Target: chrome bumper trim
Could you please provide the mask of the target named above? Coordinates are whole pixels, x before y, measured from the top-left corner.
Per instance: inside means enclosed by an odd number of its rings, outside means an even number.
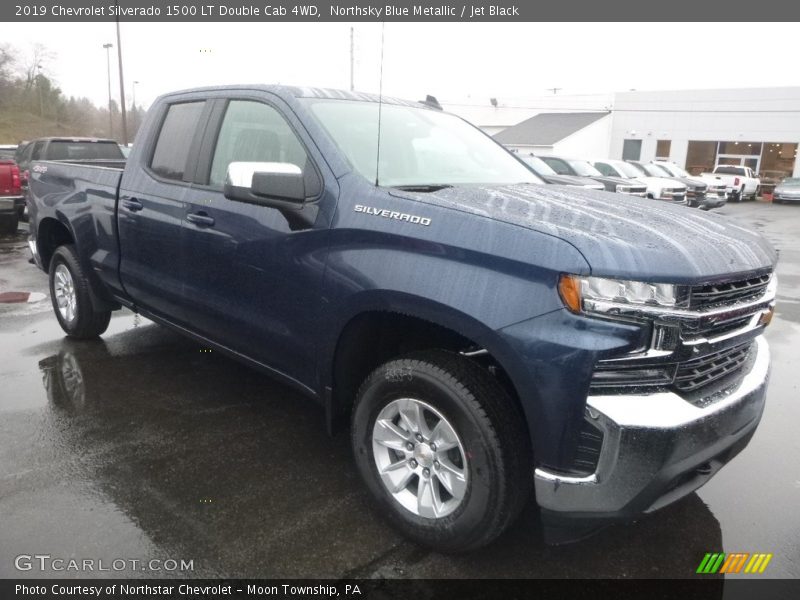
[[[701,407],[691,404],[674,392],[660,392],[644,395],[597,395],[588,397],[585,416],[605,433],[596,472],[586,477],[569,477],[540,468],[535,469],[534,477],[537,501],[542,508],[563,513],[615,514],[636,505],[639,513],[656,509],[689,493],[707,481],[728,460],[718,458],[753,432],[759,421],[764,407],[770,360],[768,343],[761,336],[756,339],[756,353],[749,367],[736,383],[713,395]],[[705,468],[705,475],[683,484],[677,491],[670,487],[680,477],[696,471],[701,467]]]

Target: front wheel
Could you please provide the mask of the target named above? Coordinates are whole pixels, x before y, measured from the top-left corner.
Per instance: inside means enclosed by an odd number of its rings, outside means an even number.
[[[532,479],[529,439],[521,411],[494,377],[477,364],[457,354],[438,350],[415,353],[383,364],[366,379],[358,393],[352,419],[352,443],[359,472],[386,515],[408,538],[441,551],[464,551],[484,546],[501,534],[522,509],[529,495]]]
[[[94,310],[88,281],[81,267],[75,248],[71,245],[62,245],[57,248],[50,262],[49,273],[50,294],[55,313],[61,327],[68,336],[78,339],[94,339],[105,332],[110,322],[111,312],[107,310],[101,311]]]

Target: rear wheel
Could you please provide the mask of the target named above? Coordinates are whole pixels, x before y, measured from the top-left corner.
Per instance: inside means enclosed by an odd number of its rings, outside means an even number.
[[[352,419],[352,444],[360,473],[385,515],[407,536],[418,542],[443,551],[463,551],[481,547],[496,538],[520,512],[531,491],[532,473],[528,437],[521,412],[499,383],[485,369],[457,354],[438,350],[417,353],[385,363],[367,378],[358,393]]]
[[[49,277],[51,299],[56,316],[62,328],[68,336],[78,339],[89,339],[97,337],[106,331],[110,321],[111,310],[95,311],[92,304],[92,299],[89,289],[89,283],[80,265],[74,246],[70,245],[62,245],[57,248],[50,262]]]

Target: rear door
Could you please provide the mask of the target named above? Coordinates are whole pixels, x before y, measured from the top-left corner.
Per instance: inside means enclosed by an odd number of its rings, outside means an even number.
[[[315,208],[335,203],[338,187],[302,126],[284,103],[272,95],[260,94],[251,97],[241,96],[217,99],[198,165],[197,184],[186,201],[184,223],[185,255],[187,259],[185,274],[185,304],[195,331],[300,382],[310,382],[314,373],[313,342],[318,315],[324,302],[320,295],[330,215]],[[307,224],[290,223],[292,215],[272,207],[231,200],[224,196],[223,187],[228,165],[233,161],[290,163],[300,167],[306,176],[306,191],[315,198],[303,210],[318,215]]]
[[[119,193],[118,220],[120,248],[120,278],[125,291],[137,305],[177,323],[186,324],[183,289],[184,247],[181,240],[181,222],[186,210],[186,197],[190,190],[196,166],[199,147],[207,121],[209,104],[206,100],[191,100],[166,104],[161,107],[160,125],[148,145],[135,147],[122,180]]]

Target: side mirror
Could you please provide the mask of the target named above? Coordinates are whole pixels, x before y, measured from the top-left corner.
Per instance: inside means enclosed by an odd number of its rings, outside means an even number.
[[[306,198],[305,180],[301,168],[291,163],[261,162],[231,162],[228,167],[224,188],[225,197],[232,200],[274,207],[284,209],[301,209]]]

